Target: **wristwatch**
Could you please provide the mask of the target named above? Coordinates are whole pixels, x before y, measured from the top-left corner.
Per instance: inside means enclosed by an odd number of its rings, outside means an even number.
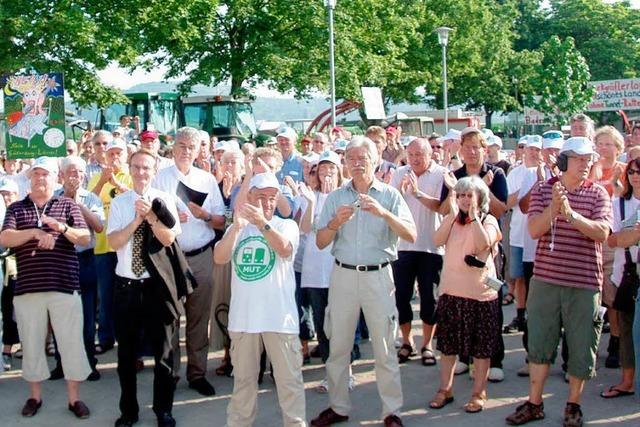
[[[578,219],[579,215],[577,212],[573,211],[572,211],[570,215],[570,221],[568,222],[573,222],[573,221]]]
[[[264,226],[260,229],[261,232],[265,232],[271,230],[271,227],[269,223],[267,221]]]
[[[204,222],[209,223],[212,219],[212,215],[209,214],[206,218],[203,219]]]
[[[423,198],[424,196],[424,194],[418,190],[414,193],[414,197],[419,200]]]

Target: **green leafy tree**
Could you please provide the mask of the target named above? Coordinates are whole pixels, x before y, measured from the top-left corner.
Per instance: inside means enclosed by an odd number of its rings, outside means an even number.
[[[25,69],[34,69],[40,72],[61,71],[65,73],[65,87],[74,100],[81,105],[95,104],[105,105],[118,101],[126,100],[119,91],[102,84],[96,74],[97,70],[105,68],[111,60],[116,60],[125,65],[133,65],[137,56],[135,48],[129,41],[122,38],[121,20],[130,12],[128,2],[118,1],[64,0],[54,2],[41,0],[0,0],[0,74],[6,74]]]
[[[552,116],[557,125],[564,124],[571,115],[583,111],[594,95],[594,89],[588,85],[591,75],[585,59],[575,47],[574,40],[569,37],[562,42],[558,36],[553,36],[544,43],[539,50],[542,56],[540,63],[536,65],[531,83],[533,91],[538,96],[528,96],[528,104],[540,111]]]

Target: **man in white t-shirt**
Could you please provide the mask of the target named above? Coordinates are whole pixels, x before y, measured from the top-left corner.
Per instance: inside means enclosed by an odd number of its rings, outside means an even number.
[[[440,225],[442,218],[438,211],[440,207],[440,197],[445,176],[449,171],[432,160],[432,148],[427,139],[419,138],[412,141],[406,149],[408,165],[399,168],[393,176],[390,184],[401,192],[410,209],[419,236],[414,244],[401,239],[398,244],[398,259],[392,263],[395,288],[396,305],[399,315],[399,323],[403,342],[398,354],[399,363],[406,363],[414,352],[414,348],[411,335],[411,323],[413,316],[411,301],[417,279],[420,300],[420,318],[422,322],[423,340],[420,352],[422,364],[426,366],[436,364],[436,359],[432,347],[432,340],[435,329],[435,310],[436,304],[434,289],[439,284],[444,252],[444,248],[433,244],[433,235]]]
[[[507,181],[509,192],[508,206],[513,208],[511,217],[509,241],[510,258],[509,265],[509,276],[513,281],[513,293],[517,306],[517,314],[510,324],[506,325],[504,329],[504,333],[523,332],[525,327],[526,291],[523,258],[526,218],[517,202],[523,184],[531,178],[537,176],[537,168],[541,163],[542,138],[537,135],[528,135],[524,138],[527,144],[524,150],[523,162],[508,174]]]
[[[247,202],[236,211],[232,225],[215,247],[214,260],[218,265],[232,261],[231,297],[228,328],[231,339],[231,357],[234,368],[234,389],[227,411],[227,427],[252,426],[256,415],[259,365],[263,344],[272,363],[278,396],[285,426],[305,426],[305,398],[302,371],[301,343],[298,338],[299,322],[295,298],[295,282],[293,261],[299,241],[299,232],[295,221],[274,216],[280,188],[276,175],[267,172],[254,175],[250,182]]]

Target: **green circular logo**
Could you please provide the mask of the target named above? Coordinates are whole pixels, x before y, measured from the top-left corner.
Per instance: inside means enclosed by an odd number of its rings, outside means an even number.
[[[236,274],[241,279],[245,281],[256,281],[262,279],[272,271],[275,264],[275,253],[268,245],[263,236],[251,236],[240,241],[235,250],[233,256],[233,262]]]

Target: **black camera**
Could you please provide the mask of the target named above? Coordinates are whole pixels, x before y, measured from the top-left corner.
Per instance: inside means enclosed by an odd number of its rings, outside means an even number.
[[[486,266],[486,262],[483,261],[479,259],[474,255],[466,255],[464,258],[464,262],[468,265],[472,267],[480,268],[484,268]]]

